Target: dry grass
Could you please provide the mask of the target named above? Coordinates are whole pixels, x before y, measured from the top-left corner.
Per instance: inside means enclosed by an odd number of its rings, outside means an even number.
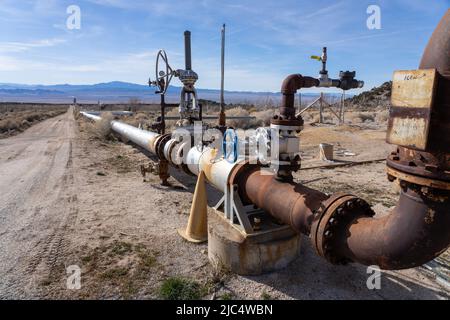
[[[251,125],[249,120],[241,119],[227,119],[227,125],[228,125],[235,128],[240,128],[245,129],[250,128]],[[230,109],[226,110],[226,115],[229,116],[246,117],[250,116],[250,112],[245,109],[241,107],[237,107]]]
[[[193,280],[179,277],[171,277],[165,280],[164,280],[159,290],[159,297],[166,300],[198,300],[207,294],[208,292],[207,288],[198,282]]]
[[[273,117],[276,113],[276,109],[266,109],[268,110],[256,111],[251,113],[250,116],[252,116],[256,117],[256,119],[251,121],[250,125],[253,127],[265,127],[270,125],[270,122]]]
[[[146,112],[138,112],[132,116],[122,117],[124,118],[120,120],[137,127],[145,128],[149,125],[154,121],[154,117],[152,113]]]
[[[39,106],[33,107],[33,105],[14,105],[2,104],[0,110],[4,112],[0,112],[0,138],[11,136],[22,132],[31,126],[39,122],[61,114],[67,111],[67,107],[61,106],[53,106],[49,105],[45,106]]]
[[[83,268],[85,284],[79,292],[81,298],[87,298],[89,299],[108,296],[112,296],[116,298],[127,299],[133,298],[140,293],[152,291],[149,286],[149,282],[155,272],[158,265],[157,258],[158,253],[150,250],[144,245],[140,243],[136,244],[124,241],[115,240],[107,244],[91,249],[84,248],[84,255],[80,257],[79,265]]]
[[[114,117],[111,112],[106,112],[102,114],[102,119],[99,121],[93,122],[88,128],[92,135],[101,140],[109,140],[111,137],[111,126],[110,122],[114,119]]]
[[[384,110],[376,113],[375,120],[378,124],[383,124],[387,122],[389,118],[389,112],[388,110]]]
[[[356,123],[374,122],[375,120],[376,114],[373,112],[346,112],[345,116],[345,120],[355,124]]]

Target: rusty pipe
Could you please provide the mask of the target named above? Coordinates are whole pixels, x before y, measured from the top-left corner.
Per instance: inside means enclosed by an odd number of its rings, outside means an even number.
[[[243,186],[240,189],[240,195],[243,200],[254,204],[268,213],[279,221],[289,225],[298,232],[308,235],[314,218],[314,213],[329,196],[321,192],[293,182],[284,182],[277,179],[272,175],[265,173],[258,169],[255,169],[241,175],[238,180],[238,185]]]
[[[445,78],[450,79],[450,39],[449,35],[450,33],[450,9],[447,10],[437,27],[434,31],[424,51],[420,64],[419,68],[422,69],[432,68],[436,68],[440,75]]]
[[[394,154],[395,159],[391,156],[387,160],[388,170],[396,174],[395,178],[399,180],[402,191],[397,205],[389,214],[381,218],[373,218],[374,212],[363,203],[359,203],[360,199],[350,195],[338,196],[327,201],[313,224],[311,236],[317,252],[332,263],[356,262],[368,265],[377,265],[384,269],[402,269],[415,267],[435,258],[450,246],[450,181],[449,176],[450,160],[449,139],[450,125],[450,53],[450,10],[448,10],[434,32],[424,52],[420,66],[423,69],[435,68],[438,72],[438,84],[433,112],[439,114],[438,120],[430,123],[430,134],[432,143],[428,151],[419,151],[400,146]],[[398,160],[415,165],[401,165],[392,160]]]
[[[412,189],[409,189],[401,193],[397,206],[387,215],[378,219],[363,217],[353,220],[349,226],[344,228],[333,244],[335,246],[334,254],[342,259],[344,257],[350,261],[368,265],[377,265],[384,269],[404,269],[419,266],[435,258],[445,251],[450,242],[450,233],[448,229],[450,225],[450,215],[448,203],[449,193],[442,192],[439,196],[430,197]]]
[[[281,116],[289,120],[295,119],[295,112],[296,114],[295,105],[295,95],[297,91],[302,88],[307,88],[317,86],[319,85],[319,80],[311,77],[304,77],[300,74],[292,74],[285,78],[282,84],[281,91],[282,95],[282,99],[281,104],[279,110]]]
[[[449,159],[450,149],[450,83],[450,9],[448,9],[433,33],[424,51],[419,68],[424,69],[435,68],[438,72],[438,81],[433,112],[440,115],[438,119],[436,119],[431,123],[430,130],[430,137],[433,141],[432,149],[435,157],[441,159],[447,155],[447,164],[445,170],[450,171],[450,163]]]

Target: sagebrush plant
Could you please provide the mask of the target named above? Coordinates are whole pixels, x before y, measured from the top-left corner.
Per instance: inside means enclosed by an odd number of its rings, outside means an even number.
[[[245,119],[227,119],[227,125],[228,125],[235,128],[239,128],[246,129],[250,127],[250,123],[249,120]],[[226,110],[226,115],[229,117],[235,116],[238,117],[247,117],[251,115],[248,111],[241,107],[237,107],[230,109]]]
[[[113,114],[110,112],[106,112],[101,115],[102,119],[93,123],[91,128],[94,135],[98,138],[102,140],[106,140],[110,138],[111,136],[111,122],[114,118]]]
[[[35,109],[28,110],[21,106],[17,106],[12,107],[10,106],[7,108],[4,106],[3,110],[6,112],[0,113],[0,134],[7,133],[19,133],[27,129],[32,125],[41,121],[54,117],[63,113],[68,110],[67,108],[61,107],[55,107],[49,106],[49,111],[41,107]],[[27,107],[32,108],[31,105]]]

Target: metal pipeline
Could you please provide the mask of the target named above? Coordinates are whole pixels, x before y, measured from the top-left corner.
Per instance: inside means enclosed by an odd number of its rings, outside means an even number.
[[[394,168],[402,174],[397,176],[403,189],[396,207],[387,215],[381,218],[372,218],[375,214],[366,201],[350,194],[335,194],[330,197],[323,193],[295,183],[276,179],[274,175],[262,174],[260,167],[243,164],[231,164],[224,160],[211,161],[215,155],[215,149],[193,147],[182,157],[187,159],[187,170],[195,175],[203,170],[208,181],[222,192],[227,184],[237,184],[243,201],[252,203],[282,222],[290,225],[294,230],[310,236],[318,254],[335,264],[342,264],[353,262],[369,265],[375,264],[384,269],[401,269],[419,266],[441,254],[450,245],[450,211],[449,207],[450,193],[450,183],[448,178],[450,162],[448,147],[433,144],[433,150],[422,152],[404,148],[400,155],[406,157],[419,157],[423,163],[431,159],[440,159],[433,163],[433,171],[427,173],[427,166],[421,171],[415,166],[403,171],[401,165]],[[436,68],[440,74],[436,103],[437,110],[441,110],[443,116],[440,120],[441,124],[431,123],[430,132],[441,132],[441,138],[449,137],[450,109],[449,96],[450,80],[450,58],[448,54],[450,46],[450,9],[434,33],[425,51],[420,68]],[[113,120],[112,128],[132,141],[172,163],[169,144],[170,138],[136,128]],[[274,119],[277,125],[291,125],[299,121],[295,116],[294,97],[297,90],[304,87],[318,86],[318,80],[296,74],[287,77],[283,82],[282,91],[283,96],[280,111],[281,119]],[[96,121],[101,118],[88,114],[83,114]]]
[[[366,265],[377,265],[384,269],[403,269],[419,266],[435,258],[445,251],[450,242],[450,234],[449,230],[450,222],[449,197],[450,193],[441,192],[439,196],[435,194],[434,197],[428,197],[418,191],[409,188],[402,192],[398,204],[388,215],[378,219],[361,217],[354,220],[347,226],[343,230],[333,243],[335,248],[332,254],[339,259],[345,258],[345,260],[356,262]]]
[[[186,144],[174,138],[172,140],[170,135],[162,135],[155,132],[140,129],[113,119],[110,123],[112,130],[117,133],[157,156],[160,160],[165,161],[174,167],[182,170],[189,174],[198,175],[202,170],[205,174],[205,176],[209,183],[220,191],[224,192],[229,177],[232,171],[240,163],[231,163],[223,159],[219,160],[215,159],[217,150],[207,147],[199,147],[195,146],[186,150]],[[102,121],[101,117],[85,112],[80,112],[80,114],[94,121]]]
[[[268,213],[279,221],[289,225],[295,230],[304,234],[309,235],[315,212],[319,209],[321,205],[329,196],[321,192],[296,183],[281,181],[273,176],[266,173],[263,174],[259,168],[244,172],[236,179],[236,183],[240,186],[240,196],[243,200],[254,204]]]
[[[430,141],[428,150],[421,151],[399,146],[387,159],[387,169],[390,180],[398,179],[402,190],[397,206],[388,215],[378,219],[371,218],[374,212],[357,198],[351,195],[334,195],[323,204],[312,227],[311,237],[318,253],[331,262],[338,263],[356,262],[368,265],[377,265],[384,269],[401,269],[415,267],[433,259],[447,249],[450,243],[450,152],[449,148],[450,130],[450,54],[450,10],[448,10],[433,34],[426,48],[420,65],[421,69],[436,69],[438,73],[438,83],[433,112],[437,117],[430,119]]]
[[[161,135],[155,132],[148,131],[140,129],[130,125],[120,122],[121,121],[112,120],[110,123],[111,129],[124,137],[150,152],[156,154],[156,143],[161,136]],[[94,121],[100,121],[103,119],[96,115],[92,114],[88,112],[80,112],[80,114]]]
[[[192,66],[191,49],[191,33],[190,31],[186,31],[184,32],[185,50],[185,70],[192,70]]]
[[[279,109],[281,116],[289,120],[295,119],[295,112],[296,114],[295,105],[295,95],[297,91],[302,88],[307,88],[317,86],[319,85],[319,80],[311,77],[304,77],[300,74],[291,74],[283,81],[281,90],[282,98],[281,105]]]

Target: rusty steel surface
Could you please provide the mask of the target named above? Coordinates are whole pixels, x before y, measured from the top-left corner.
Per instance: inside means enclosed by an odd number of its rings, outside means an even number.
[[[436,72],[423,70],[395,73],[400,80],[394,78],[392,103],[387,141],[398,145],[397,150],[388,155],[387,164],[388,177],[391,181],[399,178],[402,190],[397,206],[387,215],[376,219],[372,217],[373,213],[366,203],[351,195],[334,195],[321,206],[313,223],[311,237],[318,254],[335,264],[355,262],[367,265],[377,265],[383,269],[405,269],[419,266],[435,258],[447,249],[450,243],[450,193],[449,189],[450,169],[450,10],[448,10],[429,41],[420,65],[420,69],[435,69]]]
[[[391,106],[387,132],[387,142],[393,144],[399,145],[412,148],[419,150],[427,150],[429,143],[429,131],[433,108],[434,99],[437,85],[437,74],[435,69],[426,69],[428,70],[395,71],[392,86]]]
[[[437,189],[446,190],[450,190],[450,182],[447,182],[439,180],[426,178],[409,174],[387,167],[386,171],[388,175],[396,178],[400,180],[412,183],[418,185],[432,188]]]
[[[355,218],[362,217],[371,217],[375,214],[368,203],[362,199],[352,195],[340,194],[336,194],[331,197],[318,212],[312,227],[311,238],[317,253],[333,264],[344,264],[353,261],[345,256],[340,254],[336,249],[336,245],[343,233],[345,234],[345,229]]]
[[[403,127],[410,128],[401,134],[403,138],[415,130],[422,130],[428,124],[429,128],[427,137],[415,136],[415,140],[426,140],[425,146],[416,144],[415,148],[426,148],[426,152],[400,146],[387,159],[389,178],[401,180],[402,191],[397,205],[389,214],[380,218],[373,218],[374,213],[366,201],[349,194],[337,194],[330,196],[324,193],[293,182],[276,179],[274,175],[262,171],[260,167],[246,164],[222,164],[212,161],[214,153],[204,153],[192,148],[187,156],[199,160],[197,165],[187,165],[194,175],[203,170],[207,179],[219,189],[226,183],[238,184],[240,197],[245,202],[253,204],[271,215],[275,220],[289,225],[296,231],[310,236],[318,254],[332,263],[356,262],[367,265],[377,265],[384,269],[401,269],[419,266],[435,258],[447,249],[450,243],[450,191],[446,190],[450,179],[450,12],[449,9],[428,43],[421,64],[420,69],[436,69],[438,81],[433,103],[428,106],[412,103],[405,112],[414,114],[425,123],[414,122],[392,123],[392,127]],[[303,87],[317,86],[318,79],[296,75],[287,76],[282,86],[282,103],[280,109],[280,118],[274,120],[281,126],[287,123],[297,124],[301,120],[295,117],[294,97],[297,90]],[[164,148],[170,136],[159,136],[155,133],[145,133],[154,137],[155,153],[164,161]],[[390,116],[394,119],[406,119],[401,112],[393,110]],[[141,136],[142,130],[128,128],[131,134]],[[420,114],[421,110],[426,110],[426,114]],[[168,162],[162,162],[166,167]]]
[[[278,180],[272,175],[262,173],[260,170],[245,173],[238,179],[240,187],[240,196],[244,199],[248,199],[254,204],[265,211],[278,220],[289,225],[298,232],[309,234],[312,222],[314,218],[314,211],[318,209],[323,201],[329,197],[326,194],[299,184],[283,182]]]
[[[437,27],[434,31],[424,51],[420,64],[419,68],[423,69],[432,68],[436,68],[443,77],[450,78],[450,41],[449,37],[450,31],[450,9],[447,10]]]
[[[282,117],[288,120],[294,120],[296,111],[295,108],[295,95],[298,89],[305,88],[313,87],[319,85],[319,80],[311,77],[304,77],[299,74],[292,74],[287,77],[283,82],[281,87],[282,99],[281,104],[279,110]]]
[[[435,68],[438,73],[438,85],[435,100],[434,112],[436,116],[431,123],[430,135],[433,143],[429,147],[434,151],[450,153],[450,63],[450,9],[448,9],[430,38],[421,60],[419,68],[426,69]]]
[[[429,126],[428,135],[423,137],[426,141],[426,151],[420,150],[415,150],[410,147],[399,147],[396,152],[390,155],[387,160],[388,166],[402,172],[418,176],[439,180],[450,181],[450,10],[447,11],[432,35],[424,52],[420,65],[420,69],[436,69],[436,73],[437,83],[433,100],[431,112],[425,111],[428,108],[419,108],[417,104],[411,109],[411,113],[422,114],[416,118],[421,118]],[[419,133],[410,131],[408,135],[417,137]],[[404,108],[403,117],[404,119],[408,108]],[[430,85],[422,84],[428,88],[427,90],[432,90]],[[389,132],[387,142],[396,142],[395,140],[389,141]],[[410,89],[410,95],[416,94]],[[398,115],[397,119],[402,118],[402,115]],[[394,114],[396,117],[395,111],[393,106]],[[392,88],[394,93],[395,87]]]
[[[360,217],[354,220],[347,228],[342,231],[338,240],[334,242],[334,254],[340,257],[344,257],[352,261],[367,265],[377,265],[384,269],[404,269],[419,266],[433,259],[446,250],[450,242],[450,234],[448,230],[450,223],[450,215],[448,203],[450,192],[439,192],[440,197],[429,197],[409,189],[405,192],[402,192],[398,204],[388,215],[378,219]]]
[[[419,70],[409,70],[407,71],[403,70],[394,72],[392,87],[391,101],[392,107],[417,108],[424,108],[428,109],[432,106],[437,84],[437,76],[436,69],[421,69]]]
[[[398,147],[396,151],[392,152],[387,159],[387,166],[406,173],[431,179],[434,179],[446,181],[450,181],[450,154],[446,153],[433,153],[423,152],[402,147]]]

